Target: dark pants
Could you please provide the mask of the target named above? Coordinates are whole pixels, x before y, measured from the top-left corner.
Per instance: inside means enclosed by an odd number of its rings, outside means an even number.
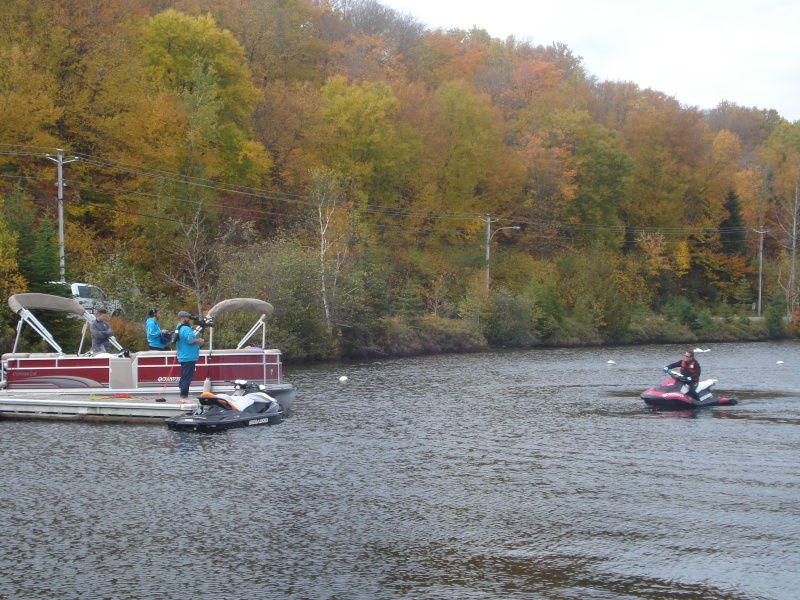
[[[697,393],[696,388],[699,382],[691,382],[691,381],[687,383],[689,389],[687,395],[694,399],[695,401],[700,402],[700,399]]]
[[[185,362],[181,363],[181,374],[179,383],[180,397],[187,398],[188,396],[190,385],[194,376],[196,361],[192,361],[190,362]]]

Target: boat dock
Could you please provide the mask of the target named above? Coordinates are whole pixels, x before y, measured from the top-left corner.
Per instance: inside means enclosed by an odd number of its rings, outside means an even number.
[[[158,399],[135,397],[116,398],[107,396],[73,395],[59,397],[55,394],[35,396],[25,394],[25,398],[6,392],[0,394],[0,420],[38,419],[136,423],[154,423],[163,424],[164,419],[186,412],[186,405],[179,404],[178,399]],[[192,404],[189,408],[195,408],[197,404]]]

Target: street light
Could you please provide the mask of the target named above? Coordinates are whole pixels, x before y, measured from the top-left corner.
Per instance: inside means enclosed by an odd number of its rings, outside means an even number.
[[[520,230],[520,226],[513,226],[501,227],[492,232],[491,229],[491,224],[498,221],[500,219],[492,219],[487,213],[486,218],[479,217],[479,219],[483,220],[487,223],[486,242],[486,289],[490,290],[490,243],[492,238],[499,232],[503,230]]]

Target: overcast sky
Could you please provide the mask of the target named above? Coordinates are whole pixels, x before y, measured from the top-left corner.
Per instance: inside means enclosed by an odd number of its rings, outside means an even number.
[[[430,28],[470,28],[474,25],[486,30],[492,37],[504,39],[509,36],[543,45],[559,42],[566,44],[575,55],[581,56],[584,69],[601,80],[630,81],[642,88],[652,88],[674,97],[683,104],[712,109],[725,99],[741,106],[777,110],[780,115],[792,121],[800,120],[800,0],[614,0],[379,0],[382,4],[413,16]]]

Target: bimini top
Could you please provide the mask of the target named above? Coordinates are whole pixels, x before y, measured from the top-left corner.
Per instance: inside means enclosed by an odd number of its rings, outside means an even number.
[[[213,318],[221,314],[230,312],[245,311],[261,313],[267,318],[273,314],[274,308],[271,304],[265,301],[251,298],[235,298],[221,301],[210,309],[205,316],[207,318]]]
[[[39,293],[22,293],[13,295],[8,300],[8,306],[15,314],[19,314],[22,309],[41,309],[73,313],[80,316],[86,314],[85,308],[73,299]]]

